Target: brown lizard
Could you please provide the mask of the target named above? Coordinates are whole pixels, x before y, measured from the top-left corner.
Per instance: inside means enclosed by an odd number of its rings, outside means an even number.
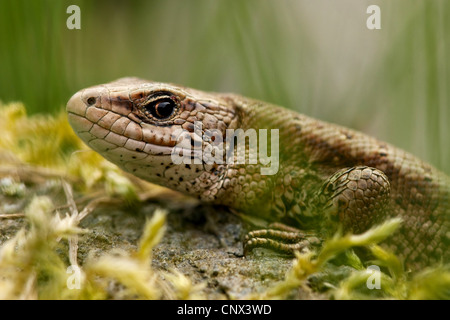
[[[334,230],[340,222],[346,231],[360,233],[387,217],[400,216],[403,220],[402,226],[385,242],[385,246],[392,250],[413,269],[439,261],[449,262],[450,178],[427,163],[400,149],[362,133],[340,126],[320,121],[274,105],[232,94],[208,93],[176,85],[154,82],[136,78],[123,78],[110,83],[84,89],[76,93],[67,104],[68,118],[75,132],[87,145],[124,170],[146,180],[196,197],[203,201],[224,205],[247,214],[257,215],[270,221],[278,221],[307,230]],[[277,141],[268,142],[269,150],[275,145],[279,150],[275,174],[262,174],[262,169],[268,167],[267,163],[238,163],[236,146],[231,145],[229,129],[277,130]],[[305,247],[306,234],[281,230],[260,230],[249,233],[245,244],[247,248],[263,245],[289,252]],[[217,138],[225,138],[225,142],[215,146],[225,148],[224,160],[232,151],[232,163],[225,161],[209,161],[200,154]],[[188,150],[188,162],[175,162],[173,156],[174,149]],[[248,145],[244,149],[244,155],[249,157],[261,151],[261,147]],[[184,133],[185,141],[180,143],[180,132]]]

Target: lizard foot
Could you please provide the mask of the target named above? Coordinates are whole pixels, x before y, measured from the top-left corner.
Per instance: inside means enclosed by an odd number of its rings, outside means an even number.
[[[330,235],[336,231],[338,225],[342,224],[345,232],[362,233],[384,218],[386,206],[389,200],[390,186],[387,176],[381,170],[365,166],[346,168],[338,171],[325,181],[319,193],[317,208],[329,218],[324,220],[324,227],[329,231]],[[276,222],[267,229],[252,231],[246,235],[244,243],[244,255],[256,247],[265,247],[282,253],[291,254],[295,251],[303,251],[314,245],[320,245],[321,241],[314,234],[305,232]]]
[[[255,230],[250,232],[245,236],[244,245],[244,256],[256,247],[262,247],[271,249],[278,252],[293,255],[295,251],[302,251],[306,250],[312,246],[321,244],[321,240],[312,234],[311,233],[303,232],[295,228],[279,223],[275,223],[270,225],[268,229]]]

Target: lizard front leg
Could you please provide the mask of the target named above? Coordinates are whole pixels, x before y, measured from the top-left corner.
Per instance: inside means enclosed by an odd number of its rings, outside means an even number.
[[[338,220],[343,226],[344,232],[351,232],[357,234],[361,233],[367,230],[372,226],[382,221],[386,216],[386,211],[390,196],[390,184],[386,175],[378,169],[362,166],[339,170],[328,179],[324,184],[319,194],[319,207],[322,207],[330,222]],[[334,229],[332,227],[328,227],[329,231]]]
[[[341,169],[332,175],[324,182],[311,201],[301,201],[301,206],[305,207],[305,202],[310,204],[303,218],[314,215],[319,219],[324,230],[329,234],[335,232],[341,223],[345,232],[362,233],[375,224],[382,221],[385,217],[390,194],[390,184],[386,175],[378,169],[364,166],[357,167]],[[276,229],[268,229],[252,231],[245,237],[244,252],[248,252],[257,247],[265,247],[285,253],[292,253],[320,243],[312,234],[294,230],[290,227],[280,227],[279,223]],[[286,216],[299,215],[298,219],[302,220],[299,205],[292,205]]]

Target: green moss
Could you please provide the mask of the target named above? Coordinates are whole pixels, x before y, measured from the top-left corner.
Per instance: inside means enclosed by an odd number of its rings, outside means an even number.
[[[145,225],[139,248],[136,252],[117,251],[103,254],[99,257],[90,257],[82,267],[78,267],[75,259],[70,266],[64,263],[64,259],[56,253],[62,239],[73,240],[76,235],[89,231],[78,228],[79,218],[78,213],[67,215],[63,218],[57,213],[53,213],[53,205],[48,197],[36,197],[27,208],[26,215],[30,228],[20,230],[14,238],[4,243],[0,249],[0,299],[104,299],[109,297],[109,288],[114,281],[124,287],[115,298],[162,299],[160,298],[185,299],[202,297],[199,291],[203,286],[193,286],[190,280],[177,271],[161,273],[154,271],[151,266],[151,251],[164,234],[165,218],[166,213],[158,209],[151,219]],[[162,276],[166,281],[161,281]]]

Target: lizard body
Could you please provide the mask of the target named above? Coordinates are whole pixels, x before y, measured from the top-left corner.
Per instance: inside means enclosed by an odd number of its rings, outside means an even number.
[[[400,229],[385,244],[414,268],[440,261],[449,262],[448,245],[450,241],[450,178],[427,163],[396,147],[354,130],[317,120],[274,105],[232,94],[208,93],[175,85],[153,82],[135,78],[123,78],[114,82],[81,90],[72,97],[67,105],[68,117],[75,132],[90,147],[124,170],[148,181],[186,193],[207,202],[222,204],[243,212],[260,216],[271,221],[281,221],[308,229],[319,229],[324,225],[343,224],[345,229],[359,234],[387,217],[400,216],[404,221]],[[178,129],[188,133],[190,144],[204,150],[207,143],[199,137],[196,124],[202,123],[201,133],[215,129],[225,138],[229,129],[278,129],[279,164],[278,173],[271,175],[261,175],[262,164],[216,163],[188,163],[175,164],[171,155],[178,140],[174,139]],[[248,146],[244,152],[248,156],[259,151]]]

